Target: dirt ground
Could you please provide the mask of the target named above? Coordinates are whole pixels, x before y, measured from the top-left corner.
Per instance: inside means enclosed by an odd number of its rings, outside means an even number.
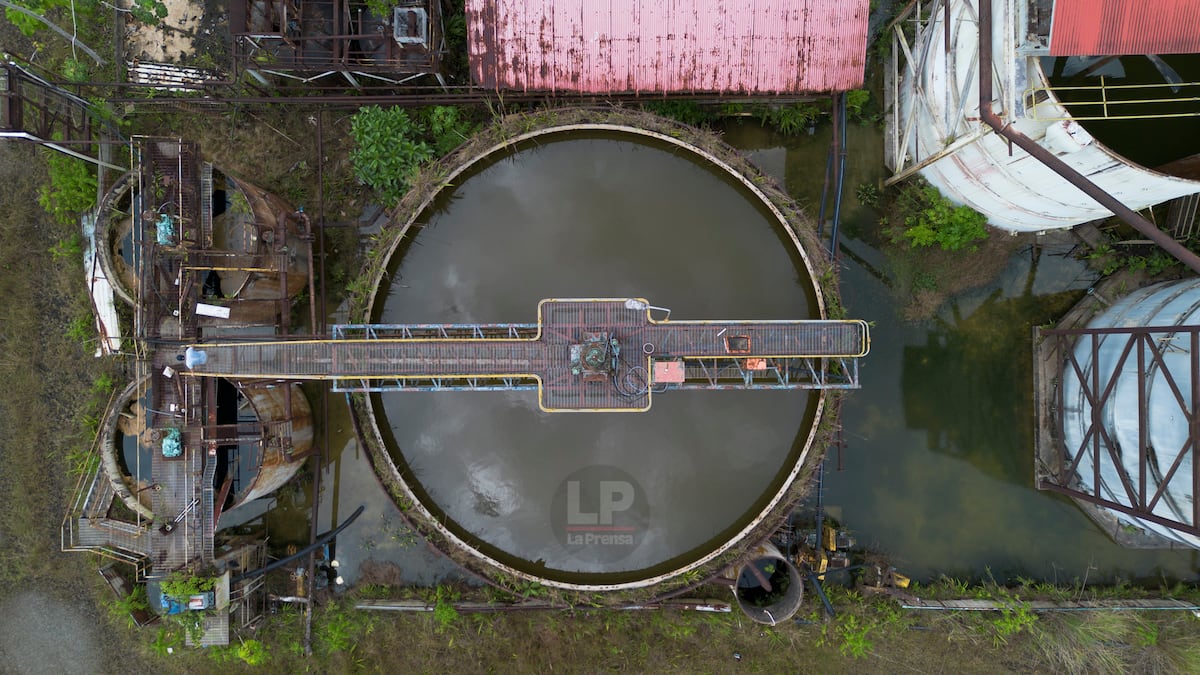
[[[11,596],[0,604],[0,614],[4,619],[0,624],[0,660],[6,671],[34,674],[82,673],[93,672],[106,660],[100,645],[102,631],[98,629],[94,607],[88,607],[88,603],[61,599],[45,589],[27,589]]]

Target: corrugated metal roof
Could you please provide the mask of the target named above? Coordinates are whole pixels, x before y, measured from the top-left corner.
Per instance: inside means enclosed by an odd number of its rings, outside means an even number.
[[[473,78],[478,85],[498,89],[566,91],[593,93],[656,92],[797,93],[855,89],[863,83],[869,0],[676,0],[665,2],[627,2],[620,0],[466,0],[470,65]]]
[[[1196,0],[1055,0],[1049,52],[1054,56],[1200,53],[1200,3]]]

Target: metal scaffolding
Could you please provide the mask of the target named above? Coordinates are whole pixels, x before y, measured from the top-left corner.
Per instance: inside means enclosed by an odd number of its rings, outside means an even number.
[[[1192,501],[1190,513],[1170,518],[1163,509],[1172,485],[1189,487],[1193,495],[1200,494],[1200,462],[1196,462],[1196,449],[1200,440],[1200,416],[1196,409],[1200,396],[1200,342],[1200,326],[1126,327],[1066,329],[1037,329],[1034,336],[1038,360],[1057,363],[1052,382],[1042,384],[1041,391],[1053,386],[1053,400],[1038,405],[1039,415],[1047,415],[1052,438],[1038,441],[1037,488],[1053,491],[1194,536],[1200,536],[1200,502]],[[1187,434],[1181,447],[1154,448],[1150,440],[1150,394],[1152,387],[1166,387],[1174,404],[1168,413],[1177,414],[1186,422]],[[1128,383],[1131,375],[1136,389],[1136,448],[1123,445],[1105,426],[1120,382]],[[1066,446],[1064,382],[1070,377],[1077,382],[1090,413],[1079,444]],[[1183,372],[1169,369],[1162,356],[1169,350],[1188,349],[1189,368]],[[1120,354],[1104,375],[1095,364],[1103,341],[1108,352]],[[1103,476],[1116,476],[1116,485],[1105,491]],[[1159,457],[1169,458],[1160,464]]]

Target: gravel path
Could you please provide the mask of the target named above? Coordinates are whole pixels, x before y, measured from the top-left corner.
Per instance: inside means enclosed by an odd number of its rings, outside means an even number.
[[[43,591],[28,590],[9,597],[0,604],[0,671],[25,674],[46,673],[91,673],[104,671],[104,656],[98,640],[99,631],[88,611],[92,608],[65,602]]]

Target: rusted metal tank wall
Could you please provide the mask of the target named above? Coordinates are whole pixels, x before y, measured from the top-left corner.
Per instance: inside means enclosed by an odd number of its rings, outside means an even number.
[[[98,441],[100,450],[101,463],[105,477],[111,484],[116,495],[129,508],[149,520],[154,520],[153,510],[138,501],[126,482],[127,476],[121,468],[118,456],[122,449],[117,446],[118,426],[123,412],[131,403],[136,401],[150,382],[150,378],[146,377],[132,381],[113,399],[100,428]]]
[[[291,214],[297,210],[280,197],[247,182],[227,175],[230,186],[242,190],[252,211],[255,223],[259,230],[260,254],[271,254],[276,244],[265,241],[272,236],[264,233],[275,231],[278,222],[283,220],[286,234],[287,259],[286,276],[275,273],[251,273],[249,279],[237,295],[238,300],[273,300],[280,297],[281,288],[286,284],[287,297],[293,297],[307,287],[308,272],[306,256],[308,244],[301,239],[302,233],[296,221],[285,218],[286,214]]]
[[[297,210],[281,198],[245,181],[226,176],[229,189],[240,190],[244,195],[253,215],[253,224],[259,230],[257,254],[270,253],[261,233],[268,230],[274,231],[282,217],[285,222],[287,257],[286,282],[277,273],[249,273],[229,276],[234,279],[231,286],[222,289],[226,295],[242,301],[278,300],[282,285],[286,283],[287,297],[294,297],[307,286],[308,274],[307,258],[309,244],[301,238],[304,234],[298,222],[284,218]],[[115,293],[132,306],[138,290],[128,284],[137,282],[132,274],[120,274],[125,266],[124,261],[118,261],[114,243],[124,235],[118,229],[126,225],[127,221],[114,217],[114,209],[123,200],[127,199],[130,189],[134,185],[133,174],[126,174],[114,184],[101,202],[96,223],[97,257],[99,264],[113,284]],[[264,310],[242,309],[256,317]],[[227,323],[239,321],[232,316]]]
[[[275,437],[273,432],[269,432],[263,448],[258,471],[253,481],[235,499],[233,508],[273,492],[291,479],[303,463],[303,459],[311,449],[313,440],[313,422],[311,409],[302,389],[295,383],[272,385],[243,385],[240,390],[249,399],[261,425],[271,429],[277,429],[280,434],[290,432],[291,451],[285,451],[286,443],[270,442]],[[292,425],[278,424],[286,421],[290,415]]]

